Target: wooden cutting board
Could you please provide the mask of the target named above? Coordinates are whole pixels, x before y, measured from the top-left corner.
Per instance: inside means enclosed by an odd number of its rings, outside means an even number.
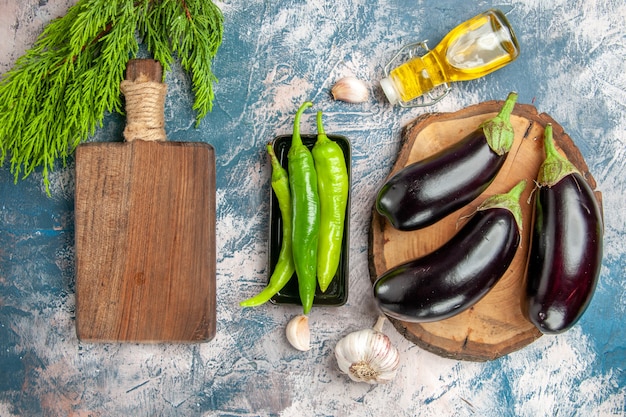
[[[125,88],[127,120],[124,142],[88,143],[80,145],[76,152],[75,224],[77,261],[76,272],[76,327],[79,340],[96,342],[119,341],[130,342],[199,342],[213,339],[215,332],[215,158],[213,148],[206,143],[166,142],[163,126],[163,103],[165,94],[160,64],[153,60],[131,60],[127,67]]]
[[[543,145],[543,128],[551,122],[557,147],[583,174],[594,190],[596,184],[580,152],[571,139],[548,114],[539,114],[533,106],[516,104],[511,119],[515,132],[515,139],[511,152],[497,177],[487,190],[473,202],[435,224],[417,231],[403,232],[395,230],[374,208],[370,233],[370,274],[372,281],[391,267],[431,252],[450,239],[457,231],[465,216],[470,215],[487,196],[507,191],[524,178],[528,184],[522,198],[524,228],[521,244],[510,268],[495,287],[471,309],[449,319],[428,323],[411,323],[390,319],[397,330],[411,342],[441,356],[462,360],[483,361],[494,359],[519,349],[538,339],[542,335],[521,313],[520,302],[524,289],[524,278],[532,225],[533,205],[529,200],[538,169],[544,158]],[[418,161],[456,142],[475,129],[485,120],[496,115],[504,102],[491,101],[469,107],[455,113],[427,114],[410,123],[403,131],[403,144],[389,176],[411,163]],[[597,199],[601,203],[601,194],[596,192]]]

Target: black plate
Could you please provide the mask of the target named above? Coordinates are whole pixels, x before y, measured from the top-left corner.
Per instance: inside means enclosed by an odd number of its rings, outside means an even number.
[[[347,301],[348,293],[349,269],[349,233],[350,211],[350,193],[349,193],[345,219],[342,247],[339,265],[336,273],[325,293],[321,292],[318,285],[314,299],[314,305],[337,306],[343,305]],[[282,219],[276,197],[270,187],[270,225],[268,258],[269,264],[269,277],[273,272],[278,259],[282,243]],[[297,276],[295,273],[282,290],[271,299],[274,304],[294,304],[301,305],[298,289]],[[291,135],[277,136],[273,141],[274,150],[283,167],[287,170],[287,156],[291,143]],[[344,154],[349,179],[351,179],[351,149],[348,139],[339,135],[328,134],[328,138],[339,144]],[[303,143],[310,149],[315,145],[316,135],[301,135]]]

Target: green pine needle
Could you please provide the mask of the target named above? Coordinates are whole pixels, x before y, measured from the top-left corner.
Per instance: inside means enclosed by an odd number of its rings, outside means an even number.
[[[223,17],[219,8],[209,0],[79,0],[64,16],[49,23],[33,45],[0,80],[0,165],[9,159],[16,183],[20,178],[26,178],[37,169],[41,169],[46,190],[49,195],[49,175],[58,159],[65,162],[79,144],[101,127],[106,112],[123,112],[120,86],[128,60],[137,56],[140,40],[164,69],[164,78],[174,59],[179,59],[184,70],[190,73],[195,100],[193,106],[198,124],[211,111],[214,94],[213,86],[217,80],[210,67],[223,39]]]

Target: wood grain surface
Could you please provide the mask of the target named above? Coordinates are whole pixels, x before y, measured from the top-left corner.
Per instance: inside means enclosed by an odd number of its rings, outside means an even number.
[[[211,340],[215,333],[215,156],[212,146],[202,143],[133,140],[129,142],[90,143],[79,146],[76,155],[76,183],[75,206],[77,266],[76,291],[76,325],[79,339],[90,341],[123,341],[146,342],[171,341],[189,342]],[[161,72],[153,60],[143,60],[139,66],[132,60],[127,71],[127,79],[133,80],[143,74],[160,83]]]
[[[404,232],[394,228],[374,208],[370,233],[370,274],[372,281],[391,267],[434,251],[452,237],[466,218],[490,195],[506,192],[521,180],[526,179],[528,184],[522,196],[523,226],[521,245],[509,269],[494,288],[473,307],[449,319],[428,323],[411,323],[390,319],[398,331],[411,341],[441,356],[464,360],[482,361],[494,359],[523,347],[542,335],[521,313],[520,302],[524,289],[525,264],[528,254],[533,211],[532,192],[539,167],[544,158],[543,145],[543,129],[547,123],[552,123],[556,145],[576,166],[594,189],[595,183],[581,154],[570,138],[550,115],[538,114],[534,106],[517,104],[511,117],[515,133],[515,139],[510,154],[495,180],[484,193],[466,207],[460,209],[433,225],[416,231]],[[485,120],[496,115],[503,102],[491,101],[469,107],[457,112],[424,115],[408,125],[404,131],[404,142],[389,177],[407,165],[425,158],[456,142],[475,129]],[[600,193],[595,193],[600,200]]]

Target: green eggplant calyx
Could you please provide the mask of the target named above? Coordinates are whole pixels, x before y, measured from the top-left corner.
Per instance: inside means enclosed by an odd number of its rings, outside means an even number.
[[[510,116],[514,108],[518,95],[516,92],[510,92],[500,111],[497,116],[482,123],[480,126],[490,147],[496,154],[501,155],[508,153],[512,146],[514,139],[514,130],[510,120]]]
[[[303,146],[303,145],[300,133],[300,119],[305,110],[312,106],[313,102],[307,101],[302,104],[297,111],[294,120],[294,124],[293,128],[291,148],[294,149]]]
[[[485,200],[477,209],[477,211],[485,210],[495,208],[502,208],[510,211],[513,215],[520,231],[523,230],[522,208],[519,202],[522,194],[526,187],[526,180],[522,179],[507,193],[494,195]]]
[[[539,169],[537,180],[538,185],[551,187],[559,182],[563,178],[568,175],[574,173],[579,173],[579,170],[566,158],[560,154],[556,148],[553,138],[553,130],[551,124],[546,124],[544,131],[544,148],[546,153],[546,157]]]

